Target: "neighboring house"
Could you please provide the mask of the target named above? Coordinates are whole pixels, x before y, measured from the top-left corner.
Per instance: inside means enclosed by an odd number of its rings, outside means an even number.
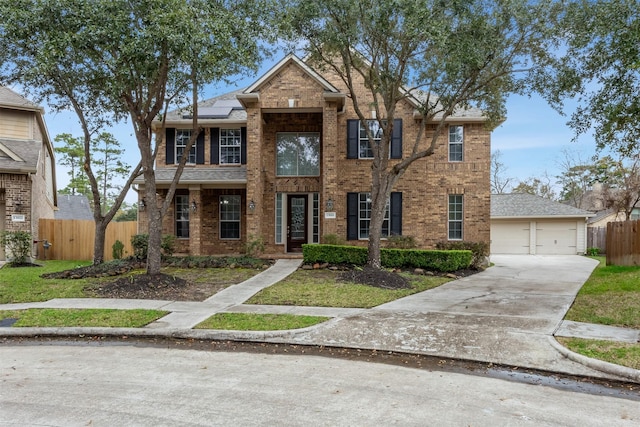
[[[491,199],[491,254],[542,254],[549,255],[572,254],[584,254],[586,250],[586,223],[588,218],[595,215],[591,212],[553,201],[535,195],[515,193],[511,194],[492,194]]]
[[[89,201],[86,196],[80,195],[58,194],[57,198],[58,208],[55,212],[55,219],[66,220],[89,220],[94,221],[93,213]]]
[[[53,147],[43,117],[43,108],[30,102],[10,89],[0,86],[0,231],[26,231],[31,233],[34,240],[38,240],[38,223],[40,218],[53,218],[56,205],[56,192],[55,167]],[[4,248],[0,248],[0,261],[5,259]],[[36,253],[38,248],[34,246]]]
[[[195,255],[238,253],[243,251],[246,243],[262,240],[267,254],[299,253],[302,244],[322,242],[322,236],[331,235],[365,246],[369,233],[372,152],[341,80],[329,70],[321,74],[294,55],[288,55],[246,89],[204,101],[198,106],[199,124],[203,129],[190,153],[184,150],[190,136],[191,116],[188,111],[173,111],[166,116],[166,129],[155,123],[159,152],[155,162],[158,195],[165,196],[181,156],[189,156],[170,210],[164,219],[163,232],[177,236],[177,252]],[[480,110],[470,108],[450,117],[433,155],[415,162],[400,179],[390,196],[383,234],[412,236],[421,248],[433,248],[437,242],[451,240],[490,241],[490,134]],[[422,117],[416,113],[417,103],[409,98],[398,105],[391,145],[391,161],[410,154]],[[135,181],[140,187],[140,232],[146,232],[147,218],[144,209],[144,179]],[[428,124],[423,147],[427,146],[436,124]],[[374,120],[368,126],[378,126]]]

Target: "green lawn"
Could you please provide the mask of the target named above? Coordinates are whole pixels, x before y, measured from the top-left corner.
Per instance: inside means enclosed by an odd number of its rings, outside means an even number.
[[[412,294],[436,287],[451,280],[447,278],[434,276],[418,276],[406,274],[412,285],[412,289],[391,290],[336,280],[341,273],[329,270],[298,270],[284,280],[268,288],[264,289],[247,301],[248,304],[309,306],[355,308],[370,308]]]
[[[606,266],[606,261],[604,257],[593,257],[601,262],[580,290],[574,303],[564,319],[581,322],[640,329],[640,267],[622,266]],[[573,351],[583,355],[640,370],[640,344],[630,344],[607,341],[588,340],[575,338],[562,338],[558,340]]]
[[[82,290],[87,284],[87,280],[47,279],[40,278],[42,274],[66,270],[91,264],[89,261],[38,261],[43,267],[22,267],[16,268],[6,265],[0,269],[0,304],[26,302],[33,302],[44,301],[55,298],[81,298],[86,296]]]
[[[29,310],[0,311],[0,320],[7,319],[18,319],[12,327],[122,327],[137,328],[142,327],[168,314],[168,312],[155,310],[145,310],[141,309],[129,310],[99,309],[27,309]]]
[[[263,314],[241,313],[218,313],[196,326],[196,329],[211,329],[234,330],[257,331],[282,330],[297,329],[311,326],[325,321],[330,318],[325,317],[282,314]]]

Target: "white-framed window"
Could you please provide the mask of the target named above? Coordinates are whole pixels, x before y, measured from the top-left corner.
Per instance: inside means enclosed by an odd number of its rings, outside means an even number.
[[[276,139],[276,172],[277,176],[320,176],[320,134],[315,132],[311,133],[295,133],[283,132],[277,134]]]
[[[463,195],[455,194],[449,195],[448,210],[448,240],[463,240]]]
[[[283,193],[276,193],[276,206],[275,213],[276,217],[275,224],[275,244],[283,244]]]
[[[175,195],[175,206],[176,238],[189,238],[189,195]]]
[[[449,128],[449,162],[463,162],[463,153],[464,131],[464,127],[460,125],[450,125]]]
[[[226,195],[219,198],[220,206],[219,212],[220,234],[220,239],[240,239],[241,206],[241,195]]]
[[[370,226],[372,210],[372,206],[371,193],[358,193],[358,239],[368,239],[370,232]],[[387,200],[382,228],[382,237],[389,237],[389,229],[390,205],[389,200]]]
[[[185,155],[185,151],[191,137],[192,133],[191,129],[176,129],[175,148],[175,163],[178,164],[181,160],[183,155]],[[196,164],[196,148],[197,142],[194,143],[188,153],[187,164]]]
[[[373,142],[379,144],[382,137],[383,130],[378,120],[368,120],[364,123],[360,121],[359,132],[359,139],[358,158],[363,159],[373,159],[374,155],[365,126],[366,125],[370,130],[373,137]]]
[[[241,132],[240,127],[236,129],[220,129],[219,142],[219,158],[220,164],[241,164]]]

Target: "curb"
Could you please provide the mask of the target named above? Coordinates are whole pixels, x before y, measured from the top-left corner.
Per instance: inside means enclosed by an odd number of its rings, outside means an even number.
[[[549,336],[548,339],[550,344],[561,354],[570,360],[596,370],[612,375],[631,380],[640,384],[640,370],[638,370],[595,359],[576,353],[563,346],[556,340],[554,336]]]
[[[75,337],[96,336],[154,338],[178,338],[220,341],[228,340],[233,341],[263,341],[276,338],[290,338],[317,328],[318,324],[304,328],[289,330],[267,331],[250,331],[228,330],[169,328],[156,329],[150,328],[119,328],[97,327],[44,327],[0,328],[0,338],[10,338],[58,337]]]

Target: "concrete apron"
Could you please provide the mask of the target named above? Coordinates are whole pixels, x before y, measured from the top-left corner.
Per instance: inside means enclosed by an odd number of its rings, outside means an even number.
[[[599,377],[610,376],[566,359],[550,344],[550,338],[558,327],[580,288],[597,264],[593,259],[576,256],[512,256],[503,255],[491,257],[495,266],[482,273],[448,283],[440,287],[382,305],[361,315],[335,320],[296,336],[293,340],[300,344],[353,347],[417,353],[487,362],[579,375]]]

